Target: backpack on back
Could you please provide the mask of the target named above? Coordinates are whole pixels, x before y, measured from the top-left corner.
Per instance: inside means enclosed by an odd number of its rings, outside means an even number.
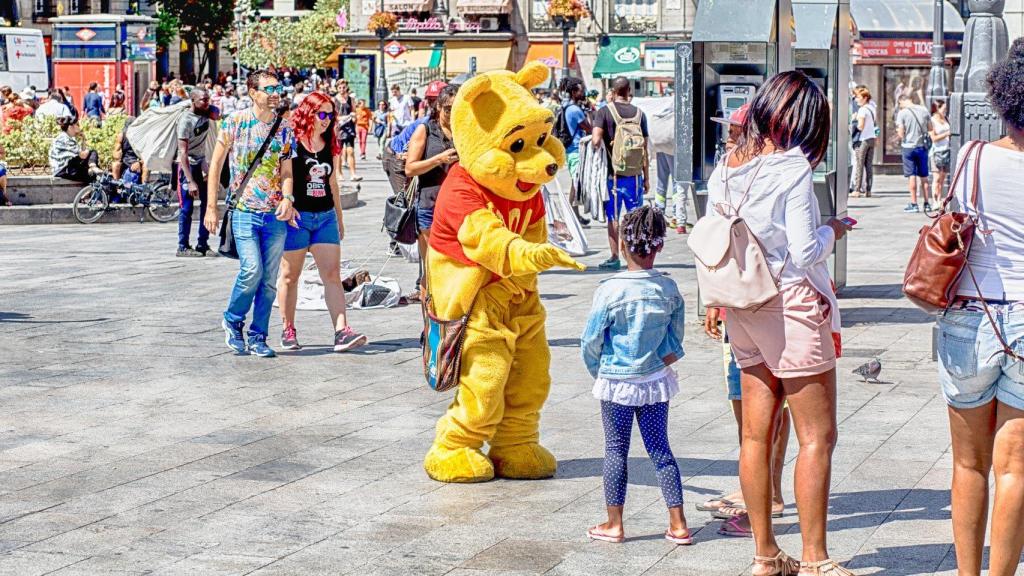
[[[572,145],[574,138],[574,133],[570,130],[567,119],[567,107],[573,104],[563,104],[560,108],[554,124],[553,133],[563,145],[563,147],[567,148]]]
[[[614,119],[616,128],[611,151],[611,166],[616,176],[636,176],[642,174],[647,157],[647,152],[642,129],[643,112],[638,108],[635,116],[627,119],[621,117],[614,103],[608,103],[608,108]]]

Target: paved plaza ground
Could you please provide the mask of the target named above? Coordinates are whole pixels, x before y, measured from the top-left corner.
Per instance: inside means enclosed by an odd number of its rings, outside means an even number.
[[[631,457],[625,545],[587,542],[583,531],[603,519],[602,438],[599,407],[579,355],[578,341],[595,287],[606,273],[558,271],[541,276],[553,361],[553,388],[542,418],[542,441],[561,461],[556,479],[541,481],[497,481],[476,485],[443,485],[427,479],[420,464],[451,394],[434,394],[423,383],[417,339],[421,318],[417,307],[351,312],[351,321],[373,344],[353,354],[334,355],[327,312],[299,312],[298,328],[305,349],[270,360],[230,354],[218,324],[238,265],[228,259],[175,259],[175,226],[150,223],[0,228],[0,575],[247,574],[270,575],[367,574],[479,576],[544,574],[657,575],[739,575],[749,569],[753,543],[717,536],[718,522],[693,508],[700,500],[737,488],[737,437],[722,378],[721,349],[697,328],[694,270],[683,237],[672,234],[661,262],[687,295],[686,357],[678,366],[682,392],[672,403],[670,436],[684,477],[687,517],[697,545],[677,548],[661,538],[667,518],[653,470],[636,433]],[[829,536],[832,553],[861,575],[954,574],[948,491],[951,469],[947,423],[931,357],[931,319],[900,296],[899,282],[923,215],[904,215],[901,179],[882,178],[876,198],[853,200],[851,212],[861,224],[850,236],[849,284],[841,299],[846,357],[839,362],[840,441],[835,455]],[[367,169],[360,207],[347,211],[344,255],[376,273],[385,262],[385,239],[379,230],[385,186],[380,169]],[[797,444],[792,438],[785,477],[786,515],[775,523],[785,550],[798,557],[800,544],[792,493],[792,466]],[[877,355],[884,364],[881,383],[862,383],[850,370]],[[411,290],[416,265],[392,259],[383,272]],[[607,258],[602,228],[587,231],[594,253],[581,260],[593,266]],[[281,322],[275,313],[271,328],[275,346]]]

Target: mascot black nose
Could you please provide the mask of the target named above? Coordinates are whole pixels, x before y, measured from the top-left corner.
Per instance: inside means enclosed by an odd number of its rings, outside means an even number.
[[[557,164],[553,163],[546,166],[546,171],[549,176],[554,176],[557,172],[558,168]]]

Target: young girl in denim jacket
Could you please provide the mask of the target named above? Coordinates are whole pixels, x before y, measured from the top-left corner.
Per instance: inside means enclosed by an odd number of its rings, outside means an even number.
[[[669,399],[678,392],[677,378],[670,366],[683,356],[684,302],[675,282],[654,267],[655,256],[663,247],[666,229],[665,217],[654,208],[644,206],[626,215],[621,224],[620,244],[628,265],[627,270],[603,281],[596,291],[586,329],[581,339],[582,356],[594,380],[593,394],[601,403],[606,448],[603,472],[608,521],[588,529],[587,536],[593,539],[617,543],[624,541],[622,518],[627,484],[627,464],[633,419],[637,420],[644,444],[656,468],[658,480],[669,511],[669,525],[665,538],[682,546],[692,542],[682,509],[683,501],[680,474],[667,437]]]

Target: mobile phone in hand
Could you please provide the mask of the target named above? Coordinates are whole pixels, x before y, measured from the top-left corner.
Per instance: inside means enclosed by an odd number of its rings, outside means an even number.
[[[858,221],[851,217],[845,217],[839,220],[850,229],[852,229],[857,225]]]

